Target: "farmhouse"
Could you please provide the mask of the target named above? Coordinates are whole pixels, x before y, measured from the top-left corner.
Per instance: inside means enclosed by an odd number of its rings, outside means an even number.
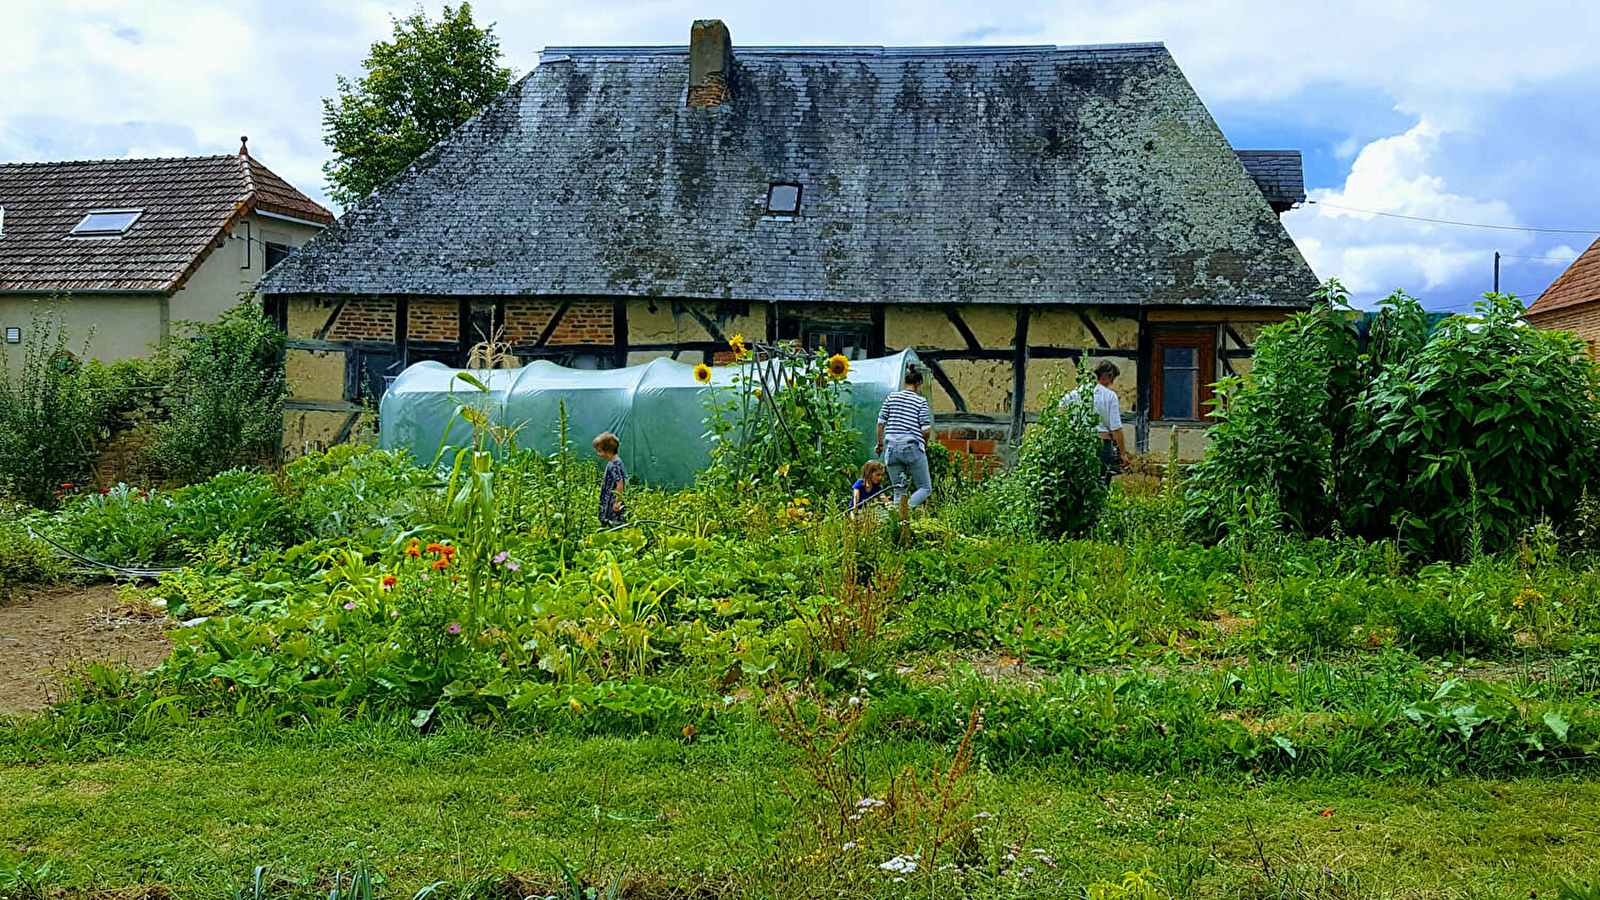
[[[1584,342],[1591,360],[1600,358],[1600,240],[1597,240],[1553,282],[1528,309],[1527,318],[1535,326],[1542,329],[1572,331]]]
[[[0,165],[0,318],[7,361],[17,366],[39,299],[63,297],[72,353],[87,347],[91,356],[106,361],[145,356],[180,321],[212,322],[253,288],[263,273],[333,221],[333,216],[250,155],[243,141],[238,154],[191,158],[128,159]]]
[[[1235,152],[1162,44],[1073,47],[735,47],[721,21],[695,22],[689,47],[548,47],[532,73],[264,279],[262,295],[287,332],[291,400],[284,440],[291,453],[340,439],[401,367],[426,359],[462,365],[472,344],[493,333],[522,361],[543,358],[582,368],[614,368],[658,357],[722,362],[733,334],[821,346],[861,359],[912,347],[930,367],[930,398],[946,444],[982,454],[1013,438],[1080,358],[1112,358],[1122,370],[1116,385],[1141,445],[1161,449],[1171,426],[1203,428],[1212,381],[1245,368],[1259,327],[1305,305],[1316,280],[1276,216],[1304,198],[1298,151]]]

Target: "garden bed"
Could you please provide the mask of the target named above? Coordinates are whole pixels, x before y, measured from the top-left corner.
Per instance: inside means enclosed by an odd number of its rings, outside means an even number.
[[[62,674],[90,663],[119,664],[140,672],[156,667],[166,658],[173,644],[165,632],[172,624],[154,608],[123,603],[115,585],[24,586],[15,590],[10,602],[0,607],[0,715],[40,711],[62,697]]]

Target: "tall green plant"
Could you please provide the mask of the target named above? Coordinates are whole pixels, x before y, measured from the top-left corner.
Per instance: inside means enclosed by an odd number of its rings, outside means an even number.
[[[236,466],[260,463],[265,458],[276,457],[281,443],[284,400],[287,392],[282,355],[285,338],[272,321],[247,298],[212,324],[188,324],[187,335],[168,347],[175,359],[172,388],[181,400],[170,421],[159,426],[148,456],[158,469],[170,477],[185,482],[199,481]]]
[[[1357,336],[1351,323],[1344,290],[1335,280],[1319,289],[1312,310],[1264,330],[1257,342],[1255,360],[1248,375],[1219,381],[1207,455],[1191,468],[1186,486],[1185,525],[1192,531],[1214,540],[1227,532],[1227,512],[1240,508],[1242,499],[1252,490],[1275,491],[1285,523],[1300,530],[1315,532],[1325,528],[1333,515],[1328,502],[1329,482],[1334,476],[1333,458],[1344,402],[1357,382]]]
[[[1434,557],[1464,557],[1474,545],[1492,551],[1511,546],[1527,525],[1543,514],[1561,522],[1573,511],[1585,488],[1596,482],[1600,428],[1600,378],[1573,335],[1530,328],[1522,319],[1523,307],[1514,297],[1490,293],[1471,316],[1455,316],[1443,321],[1426,341],[1382,366],[1354,403],[1350,445],[1345,459],[1363,482],[1341,484],[1338,501],[1352,530],[1370,534],[1396,534],[1415,551]]]
[[[89,480],[95,462],[97,441],[129,400],[132,379],[129,366],[107,368],[96,362],[85,363],[71,352],[64,298],[53,298],[35,310],[26,331],[20,368],[13,370],[8,362],[0,392],[0,488],[7,494],[39,507],[54,506],[66,486]],[[85,356],[92,341],[92,333],[79,349]]]
[[[1014,467],[995,477],[993,490],[998,491],[1000,519],[1008,531],[1052,539],[1085,535],[1097,522],[1106,501],[1106,489],[1102,480],[1102,465],[1098,456],[1099,445],[1092,391],[1093,379],[1080,368],[1077,381],[1082,390],[1064,402],[1062,392],[1048,393],[1039,420],[1026,431]]]

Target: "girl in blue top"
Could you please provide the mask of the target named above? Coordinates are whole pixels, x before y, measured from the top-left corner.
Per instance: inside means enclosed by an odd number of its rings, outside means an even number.
[[[863,466],[861,476],[852,486],[852,496],[850,507],[852,513],[874,499],[882,499],[885,489],[886,466],[878,460],[870,460]]]

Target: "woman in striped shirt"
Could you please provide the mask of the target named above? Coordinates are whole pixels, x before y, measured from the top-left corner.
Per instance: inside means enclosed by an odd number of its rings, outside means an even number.
[[[894,490],[894,500],[897,505],[906,492],[907,478],[915,485],[908,502],[911,507],[921,506],[932,492],[926,445],[932,433],[932,416],[927,400],[919,394],[924,381],[922,373],[914,367],[907,367],[903,389],[892,393],[885,399],[878,416],[876,453],[884,458]]]

